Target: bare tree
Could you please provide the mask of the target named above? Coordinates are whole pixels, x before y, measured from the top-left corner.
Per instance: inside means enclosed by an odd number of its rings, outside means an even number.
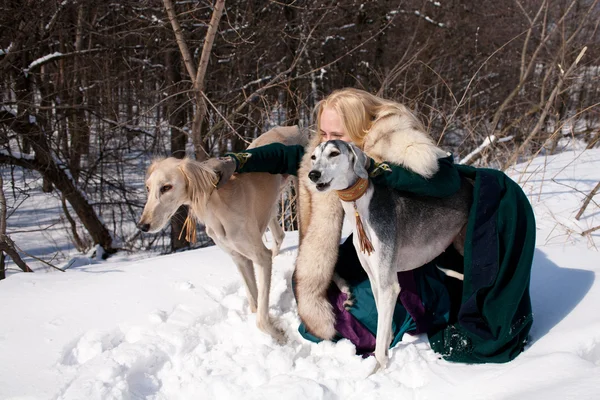
[[[202,160],[207,158],[207,153],[203,148],[202,128],[206,113],[207,108],[203,93],[205,85],[205,77],[209,61],[211,51],[225,4],[225,0],[216,0],[211,18],[206,35],[197,70],[194,64],[191,56],[171,0],[163,0],[171,24],[188,73],[192,81],[193,92],[196,108],[192,128],[192,138],[195,148],[196,160]]]
[[[44,178],[44,191],[57,190],[66,200],[63,214],[72,216],[66,228],[110,249],[118,245],[132,250],[152,248],[167,251],[188,246],[178,235],[186,210],[173,219],[170,234],[141,235],[134,228],[145,198],[142,174],[154,156],[183,156],[190,137],[197,159],[239,150],[274,124],[312,124],[314,103],[331,91],[346,86],[358,87],[404,103],[417,112],[440,145],[476,165],[498,167],[541,151],[560,151],[559,143],[567,133],[597,148],[600,59],[598,0],[517,0],[505,3],[492,0],[435,2],[418,0],[364,2],[359,5],[353,0],[318,3],[302,1],[256,2],[233,0],[204,3],[164,0],[106,2],[98,0],[50,2],[6,1],[0,8],[0,164],[32,169]],[[585,56],[570,70],[582,49],[587,46]]]

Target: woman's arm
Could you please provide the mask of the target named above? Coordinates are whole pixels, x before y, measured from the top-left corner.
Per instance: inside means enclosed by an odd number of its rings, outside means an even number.
[[[422,176],[397,165],[385,162],[381,163],[377,163],[371,159],[368,169],[369,175],[372,181],[376,184],[385,185],[400,191],[412,193],[416,195],[434,197],[440,198],[449,196],[453,194],[460,188],[461,182],[460,176],[457,169],[454,165],[452,156],[438,159],[439,170],[434,176],[428,179]]]
[[[227,153],[226,155],[234,159],[236,163],[236,172],[240,173],[253,172],[267,172],[273,174],[285,174],[296,175],[301,161],[304,154],[304,147],[300,145],[293,145],[287,146],[280,143],[273,143],[268,145],[246,150],[239,153]]]
[[[374,183],[388,186],[396,190],[407,192],[422,196],[439,197],[444,197],[454,194],[459,188],[461,183],[459,174],[453,163],[452,155],[447,157],[438,159],[439,170],[434,176],[428,179],[421,176],[398,165],[386,162],[378,163],[371,159],[368,170],[371,179]],[[239,153],[227,153],[236,163],[236,172],[240,173],[253,172],[267,172],[273,174],[284,174],[297,175],[298,169],[305,151],[304,147],[300,145],[287,146],[279,143],[275,143],[247,150]]]

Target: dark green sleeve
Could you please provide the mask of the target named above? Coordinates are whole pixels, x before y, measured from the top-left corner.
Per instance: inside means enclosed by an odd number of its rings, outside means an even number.
[[[226,155],[232,157],[236,162],[236,172],[240,173],[253,172],[267,172],[273,174],[285,174],[296,175],[301,161],[304,154],[304,147],[300,145],[295,145],[287,146],[280,143],[274,143],[267,145],[245,150],[244,152],[236,153],[227,153]]]
[[[398,165],[385,162],[383,163],[376,163],[372,161],[368,170],[372,181],[377,184],[384,185],[400,191],[409,192],[416,195],[442,198],[453,194],[459,189],[461,182],[458,171],[453,162],[452,156],[438,159],[439,169],[437,173],[431,178],[425,178]]]

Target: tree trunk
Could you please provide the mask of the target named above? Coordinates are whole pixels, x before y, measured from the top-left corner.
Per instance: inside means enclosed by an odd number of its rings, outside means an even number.
[[[189,49],[183,36],[183,32],[179,23],[171,0],[163,0],[167,14],[171,23],[176,39],[179,48],[188,73],[192,81],[195,103],[196,108],[192,125],[192,139],[195,149],[196,160],[201,161],[207,159],[207,153],[203,147],[204,139],[203,132],[205,132],[204,125],[207,108],[206,102],[203,95],[205,77],[212,48],[219,24],[224,8],[225,0],[216,0],[213,8],[213,12],[211,18],[197,69],[195,67],[191,57]]]
[[[185,97],[183,94],[182,80],[179,62],[176,51],[171,51],[166,54],[167,76],[167,81],[168,85],[171,89],[171,98],[167,104],[167,118],[169,122],[171,141],[171,156],[181,159],[185,157],[186,153],[187,136],[182,129],[185,125],[186,121],[185,106]],[[188,210],[187,206],[181,206],[171,219],[171,251],[176,251],[184,248],[189,247],[190,243],[185,239],[185,235],[181,235],[185,220],[188,214]]]
[[[3,190],[3,179],[0,173],[0,280],[5,279],[5,253],[9,255],[15,263],[25,272],[33,272],[20,257],[12,241],[6,234],[6,201]]]
[[[3,186],[3,178],[0,172],[0,235],[5,235],[6,231],[6,200],[4,195]],[[5,256],[3,251],[0,251],[0,280],[5,279]]]
[[[33,272],[29,267],[22,259],[17,251],[13,241],[6,235],[0,235],[0,253],[9,255],[15,264],[24,272]],[[5,270],[3,266],[2,270],[2,274],[5,278]],[[4,264],[4,256],[2,261]]]
[[[82,156],[89,153],[89,148],[90,132],[85,113],[81,107],[84,105],[84,99],[80,89],[82,85],[82,74],[80,70],[79,60],[76,56],[74,60],[74,76],[69,81],[69,100],[74,107],[69,113],[69,130],[71,138],[70,167],[71,173],[76,183],[80,175]],[[82,34],[84,19],[84,9],[81,4],[78,8],[75,44],[75,51],[82,51]]]

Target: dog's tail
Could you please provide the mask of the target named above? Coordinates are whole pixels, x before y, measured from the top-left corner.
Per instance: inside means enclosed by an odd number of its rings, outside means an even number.
[[[319,338],[326,340],[332,340],[336,334],[335,325],[335,317],[332,305],[329,303],[326,292],[313,293],[307,295],[302,287],[298,293],[298,280],[294,272],[295,290],[298,308],[298,312],[308,332]]]

